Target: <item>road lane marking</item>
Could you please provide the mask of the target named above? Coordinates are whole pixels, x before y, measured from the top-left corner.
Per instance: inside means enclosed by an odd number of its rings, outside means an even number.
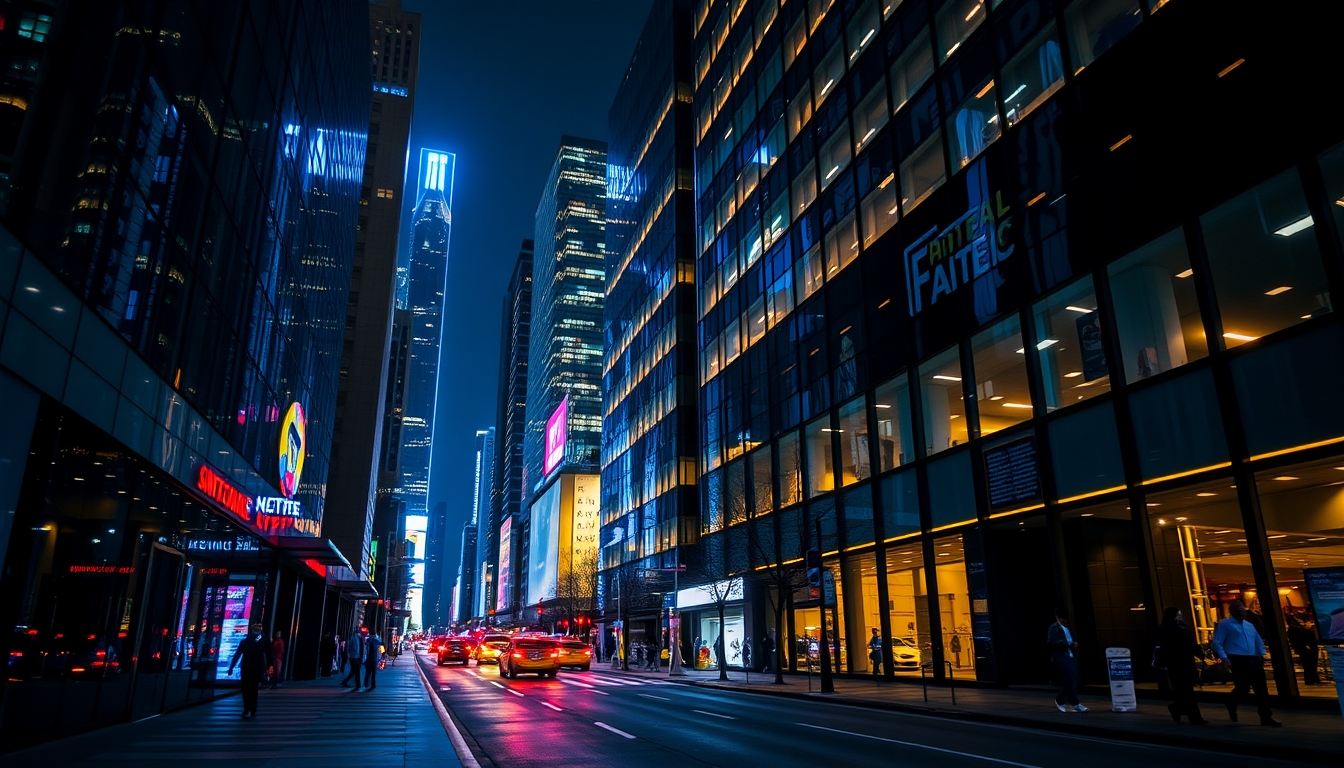
[[[505,686],[495,681],[487,681],[491,683],[490,684],[502,689],[508,690]]]
[[[467,673],[479,679],[482,679],[478,672],[468,670]]]
[[[795,723],[799,726],[841,734],[881,741],[900,745],[913,747],[1005,765],[1014,766],[1021,768],[1039,768],[1028,764],[1015,762],[986,756],[973,753],[957,751],[914,742],[903,741],[877,736],[847,731],[805,723]]]
[[[563,712],[563,709],[552,704],[544,701],[540,703],[546,707],[555,711],[559,712]]]
[[[610,694],[600,690],[593,689],[589,692],[596,694],[605,696],[609,696]]]
[[[565,683],[584,687],[590,689],[595,688],[592,685],[575,680],[571,680],[563,678],[561,678],[561,682]]]
[[[451,689],[450,687],[445,685],[446,686],[440,686],[439,689],[441,691],[450,691]]]
[[[510,688],[506,688],[505,688],[508,692],[521,697],[525,695],[525,694]]]
[[[451,742],[459,760],[464,768],[480,768],[480,765],[467,745],[459,729],[450,716],[442,700],[430,690],[430,682],[422,666],[417,663],[416,667],[428,696],[431,700],[434,709]]]
[[[613,727],[601,722],[593,722],[596,726],[625,738],[633,740],[637,738],[637,737],[621,730]]]
[[[641,693],[637,696],[665,701],[670,701],[670,698],[654,695]]]
[[[738,718],[734,718],[736,717],[700,710],[691,710],[694,712],[709,716],[725,719],[734,720]]]

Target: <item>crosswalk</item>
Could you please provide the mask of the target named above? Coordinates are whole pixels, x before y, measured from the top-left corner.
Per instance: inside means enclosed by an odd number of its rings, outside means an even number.
[[[563,672],[556,678],[561,682],[572,685],[587,687],[595,685],[612,687],[664,686],[677,684],[669,681],[652,679],[639,679],[592,672],[579,678],[570,675],[566,676]]]

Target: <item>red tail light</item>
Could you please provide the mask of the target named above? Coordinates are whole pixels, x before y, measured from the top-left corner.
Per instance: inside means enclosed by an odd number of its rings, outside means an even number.
[[[512,658],[518,659],[522,659],[524,655],[523,653],[515,651],[511,654]]]
[[[550,655],[551,658],[555,658],[559,656],[559,652],[552,652]]]

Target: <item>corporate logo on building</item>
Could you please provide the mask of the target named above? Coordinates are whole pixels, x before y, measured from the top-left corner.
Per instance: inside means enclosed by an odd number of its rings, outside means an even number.
[[[297,491],[303,469],[306,444],[306,422],[303,408],[299,402],[295,401],[290,406],[281,425],[279,452],[280,489],[283,496],[288,499],[292,499]]]
[[[320,521],[305,517],[303,504],[296,500],[272,496],[252,497],[210,467],[202,465],[198,470],[196,484],[198,489],[210,499],[231,513],[241,522],[262,533],[307,535],[320,536]]]
[[[995,192],[990,199],[974,203],[952,223],[940,230],[932,227],[904,250],[909,313],[912,317],[984,275],[1013,254],[1015,247],[1011,242],[1011,211],[1004,201],[1001,192]]]
[[[548,419],[546,427],[546,432],[543,473],[548,474],[563,460],[565,447],[567,442],[567,422],[568,398],[567,394],[560,404]]]

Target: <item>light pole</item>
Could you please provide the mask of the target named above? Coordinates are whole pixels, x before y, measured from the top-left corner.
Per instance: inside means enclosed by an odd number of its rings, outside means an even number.
[[[680,619],[678,611],[679,595],[679,573],[685,569],[685,565],[680,564],[678,557],[678,566],[670,568],[664,568],[644,569],[650,571],[664,572],[671,571],[674,575],[673,603],[669,620],[669,642],[671,646],[670,651],[669,676],[685,676],[680,655],[679,629]],[[679,551],[674,549],[674,553],[679,554]]]

